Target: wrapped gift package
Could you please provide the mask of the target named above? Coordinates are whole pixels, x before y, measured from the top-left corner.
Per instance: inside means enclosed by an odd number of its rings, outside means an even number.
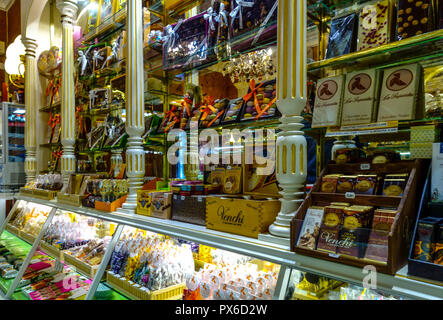
[[[326,59],[336,57],[356,51],[356,41],[358,25],[358,17],[356,13],[353,13],[348,15],[340,17],[333,18],[331,22],[330,32],[328,42],[326,53]]]
[[[359,20],[358,39],[358,51],[379,46],[388,43],[390,40],[389,36],[390,34],[390,9],[388,0],[383,0],[381,1],[371,2],[363,6],[360,12]]]

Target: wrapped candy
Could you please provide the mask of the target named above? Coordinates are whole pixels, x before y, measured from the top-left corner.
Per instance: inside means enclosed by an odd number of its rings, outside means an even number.
[[[239,121],[239,117],[243,103],[243,99],[241,98],[237,98],[239,99],[234,99],[230,101],[227,110],[224,115],[222,122],[222,124],[227,124]]]

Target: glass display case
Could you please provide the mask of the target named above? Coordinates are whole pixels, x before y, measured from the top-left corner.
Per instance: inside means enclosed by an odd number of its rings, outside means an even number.
[[[25,149],[25,138],[24,134],[25,128],[25,106],[12,103],[4,102],[1,104],[0,121],[1,127],[0,150],[1,154],[0,159],[1,172],[0,183],[0,188],[1,192],[16,191],[25,184],[25,176],[24,165],[26,152]]]

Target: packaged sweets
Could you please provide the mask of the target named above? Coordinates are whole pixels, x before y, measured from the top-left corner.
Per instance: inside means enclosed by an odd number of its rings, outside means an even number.
[[[307,210],[300,233],[297,243],[298,246],[303,247],[314,250],[316,247],[317,240],[319,236],[320,228],[322,221],[324,213],[324,208],[320,207],[312,207]]]
[[[397,40],[401,40],[409,37],[419,35],[428,32],[432,30],[432,19],[431,0],[398,0],[397,22],[397,26],[396,30],[397,34]]]
[[[328,175],[325,175],[322,179],[321,188],[321,192],[335,193],[336,191],[338,180],[341,175],[337,174],[332,174]]]
[[[383,80],[381,90],[378,112],[378,122],[396,120],[406,120],[415,119],[417,108],[421,103],[419,93],[420,81],[422,81],[422,69],[420,64],[410,64],[412,65],[400,66],[384,70]]]
[[[344,93],[342,112],[341,125],[349,125],[364,124],[372,122],[376,115],[375,111],[379,85],[379,72],[374,69],[368,69],[370,70],[357,71],[346,74],[346,79]]]
[[[219,125],[229,103],[229,99],[218,99],[211,105],[201,106],[202,112],[199,125],[202,127],[208,127],[215,126]]]
[[[389,43],[390,23],[389,0],[383,0],[372,2],[363,6],[360,12],[359,20],[358,41],[358,51]]]
[[[406,186],[407,180],[405,179],[385,179],[384,181],[382,194],[385,196],[394,196],[399,197],[403,196],[404,190]]]
[[[433,261],[436,265],[437,264],[443,265],[443,223],[440,223],[437,234],[435,246],[434,250]]]
[[[232,167],[230,168],[226,168],[225,174],[224,177],[223,189],[224,193],[231,194],[236,194],[241,193],[242,187],[242,167]]]
[[[357,176],[342,176],[338,179],[337,188],[337,193],[341,193],[352,192],[354,191],[354,185],[356,184]]]
[[[399,160],[400,160],[399,154],[396,151],[392,150],[375,150],[370,157],[372,160],[371,159],[372,164],[383,164],[393,162]]]
[[[386,262],[388,257],[388,242],[390,230],[396,218],[397,210],[377,209],[374,212],[372,226],[365,255],[365,259],[375,260],[377,261]]]
[[[339,149],[335,151],[335,163],[338,164],[353,163],[357,162],[360,156],[360,150],[356,148],[342,148],[344,149]]]
[[[338,243],[337,242],[339,236],[340,228],[342,223],[344,207],[331,205],[324,209],[324,215],[323,219],[321,223],[320,231],[320,235],[317,247],[317,250],[332,253],[336,253]]]
[[[239,117],[243,103],[243,98],[239,98],[230,101],[222,121],[222,124],[227,124],[232,123],[238,121],[240,117]]]
[[[312,127],[315,128],[322,127],[339,126],[341,119],[341,104],[342,104],[344,76],[338,76],[334,77],[322,79],[317,82],[317,88],[314,109],[313,114]]]
[[[438,233],[438,225],[442,222],[442,218],[427,217],[419,220],[417,230],[414,248],[414,259],[429,262],[433,262],[433,255],[435,248],[435,244]]]
[[[377,175],[358,175],[356,181],[354,188],[354,192],[357,194],[365,194],[372,195],[376,193],[377,177]]]
[[[356,13],[352,13],[345,16],[333,18],[331,22],[330,32],[328,42],[325,58],[327,59],[340,56],[349,53],[354,52],[356,48],[356,40],[358,25],[358,17]]]
[[[244,103],[243,107],[242,112],[241,120],[257,120],[261,118],[265,118],[274,116],[278,115],[278,110],[276,104],[276,80],[265,82],[256,85],[254,80],[251,80],[249,84],[249,89],[248,94],[243,97]]]

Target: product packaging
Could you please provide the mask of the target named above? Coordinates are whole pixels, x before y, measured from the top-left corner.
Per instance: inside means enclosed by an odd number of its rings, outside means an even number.
[[[276,80],[269,81],[260,83],[256,85],[255,80],[250,80],[248,93],[243,98],[244,102],[242,110],[241,121],[254,120],[276,116],[280,115],[279,114],[276,104]]]
[[[383,80],[381,89],[380,100],[378,111],[378,122],[397,120],[408,120],[415,119],[416,113],[419,112],[422,105],[422,94],[419,93],[420,84],[423,80],[422,75],[422,67],[418,64],[413,64],[409,65],[401,66],[384,70]]]
[[[356,47],[356,42],[358,26],[358,17],[356,13],[352,13],[345,16],[333,18],[331,22],[330,32],[328,42],[325,59],[327,59],[344,55],[355,51]]]
[[[434,143],[433,146],[432,165],[431,188],[431,200],[434,201],[439,202],[443,201],[443,143]]]
[[[397,26],[396,30],[397,34],[396,38],[399,40],[405,39],[409,37],[419,35],[431,31],[433,27],[432,6],[430,0],[413,1],[407,0],[398,0],[397,22]]]
[[[336,253],[338,245],[339,245],[338,241],[342,222],[343,218],[343,214],[344,207],[340,206],[329,206],[324,209],[324,215],[320,226],[318,244],[316,250],[331,253]]]
[[[325,208],[319,207],[312,207],[307,210],[299,236],[297,243],[297,247],[298,246],[310,249],[315,250],[317,246],[317,240],[319,240],[320,230],[320,226],[324,217],[325,212]]]
[[[419,220],[418,224],[417,231],[414,248],[414,259],[424,261],[433,262],[433,256],[435,248],[435,244],[437,240],[439,229],[439,225],[442,221],[442,218],[428,217]]]
[[[341,109],[343,93],[343,88],[344,76],[338,76],[336,77],[328,78],[318,81],[313,115],[312,126],[313,128],[324,127],[339,126],[341,118]]]
[[[366,4],[361,8],[359,19],[358,42],[358,51],[379,46],[388,43],[390,40],[390,9],[388,0],[380,0],[382,1],[377,1]]]

